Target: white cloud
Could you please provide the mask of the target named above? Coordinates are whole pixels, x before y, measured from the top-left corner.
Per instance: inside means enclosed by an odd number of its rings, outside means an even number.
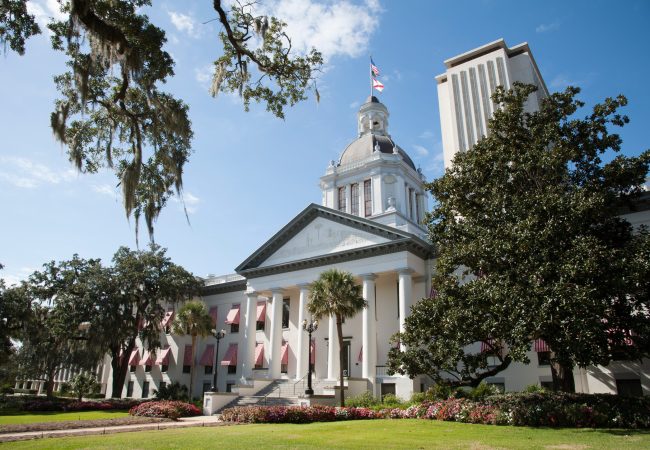
[[[415,144],[413,147],[418,155],[418,156],[423,157],[427,156],[429,153],[429,151],[423,146]]]
[[[583,83],[578,80],[575,80],[571,78],[564,74],[559,74],[553,78],[550,83],[550,86],[555,89],[563,89],[569,86],[577,86]]]
[[[20,282],[26,280],[31,274],[37,270],[36,268],[28,267],[23,267],[12,273],[5,273],[4,274],[5,270],[0,271],[0,278],[5,280],[5,286],[10,286],[20,284]]]
[[[188,214],[194,214],[198,210],[198,206],[201,202],[200,198],[199,198],[188,191],[184,191],[182,195],[182,200],[175,196],[171,200],[177,203],[181,206],[181,210],[184,207]]]
[[[444,155],[442,145],[442,141],[439,140],[434,143],[434,146],[431,158],[426,162],[425,169],[434,179],[444,174]]]
[[[561,26],[560,25],[559,21],[554,21],[554,22],[547,24],[541,24],[535,28],[536,33],[543,33],[553,31],[559,28]]]
[[[103,185],[93,185],[91,186],[93,191],[100,194],[105,195],[112,198],[116,200],[119,198],[119,194],[115,187],[110,186],[112,185],[105,184],[101,184]]]
[[[183,32],[190,36],[190,37],[197,38],[200,36],[200,30],[197,26],[197,22],[192,16],[185,14],[173,11],[168,11],[168,14],[172,23],[178,31]]]
[[[313,47],[317,48],[323,55],[326,60],[339,55],[354,57],[367,53],[370,38],[379,25],[378,15],[383,11],[378,0],[367,0],[362,4],[354,4],[347,0],[336,0],[332,2],[320,3],[313,0],[276,0],[263,4],[254,14],[264,14],[276,17],[287,23],[287,34],[292,38],[292,49],[300,53],[306,53]]]
[[[194,70],[195,74],[195,78],[205,89],[209,88],[213,76],[214,66],[213,64],[209,64],[202,67],[195,68]]]
[[[360,102],[358,101],[354,101],[349,104],[350,109],[356,109],[360,106]]]
[[[10,157],[0,156],[0,180],[19,188],[35,188],[43,184],[58,184],[71,181],[77,176],[77,172],[71,169],[55,171],[42,164],[36,163],[26,158],[8,156]]]
[[[420,139],[430,139],[434,137],[434,136],[433,132],[429,130],[424,130],[419,136]]]
[[[66,20],[69,16],[61,12],[60,5],[57,0],[29,0],[26,5],[28,13],[34,15],[37,22],[43,31],[50,30],[46,28],[51,19],[58,20]]]

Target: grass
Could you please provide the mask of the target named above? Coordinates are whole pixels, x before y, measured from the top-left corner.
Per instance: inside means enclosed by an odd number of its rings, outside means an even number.
[[[650,449],[650,430],[550,429],[478,425],[422,420],[374,420],[308,424],[250,425],[178,429],[68,438],[55,438],[2,444],[4,448],[37,448],[60,449],[92,448],[107,449],[118,448],[141,449],[173,449],[204,448],[217,445],[221,449],[278,448],[304,449],[308,448],[383,449],[488,449],[497,448],[520,449]]]
[[[73,421],[82,420],[88,420],[107,419],[124,417],[128,416],[128,411],[90,411],[68,412],[34,412],[12,411],[0,411],[0,425],[21,424],[26,424],[44,422]]]

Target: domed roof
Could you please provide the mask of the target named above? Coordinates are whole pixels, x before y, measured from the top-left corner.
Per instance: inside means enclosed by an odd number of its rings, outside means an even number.
[[[415,166],[413,162],[406,152],[400,147],[395,144],[390,137],[368,133],[361,136],[348,145],[342,154],[339,161],[339,165],[346,165],[358,161],[364,160],[373,154],[377,150],[385,154],[394,154],[394,148],[397,148],[397,153],[401,155],[405,163],[415,170]]]
[[[363,160],[369,157],[377,151],[386,154],[392,154],[396,153],[402,156],[405,163],[415,170],[414,164],[406,152],[394,143],[387,131],[389,113],[386,107],[374,96],[369,96],[364,104],[361,105],[358,114],[358,123],[359,137],[347,146],[339,160],[339,165],[344,165]]]

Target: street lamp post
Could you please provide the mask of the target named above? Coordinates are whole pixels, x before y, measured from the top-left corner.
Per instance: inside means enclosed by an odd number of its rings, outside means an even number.
[[[318,322],[317,320],[310,323],[308,323],[306,319],[303,322],[303,328],[308,334],[309,349],[308,366],[308,386],[304,394],[311,397],[314,393],[312,386],[312,367],[311,363],[312,357],[312,350],[311,339],[312,333],[316,331],[318,327]]]
[[[219,331],[213,328],[212,333],[217,342],[214,367],[213,376],[213,384],[211,388],[211,392],[218,392],[217,378],[218,372],[218,360],[219,348],[220,340],[224,337],[226,333],[223,329]]]

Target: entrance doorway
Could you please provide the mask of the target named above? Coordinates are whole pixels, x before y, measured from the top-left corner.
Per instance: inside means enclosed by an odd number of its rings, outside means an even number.
[[[395,383],[382,383],[381,386],[381,397],[383,401],[385,395],[390,394],[395,395],[396,393],[396,387]]]

